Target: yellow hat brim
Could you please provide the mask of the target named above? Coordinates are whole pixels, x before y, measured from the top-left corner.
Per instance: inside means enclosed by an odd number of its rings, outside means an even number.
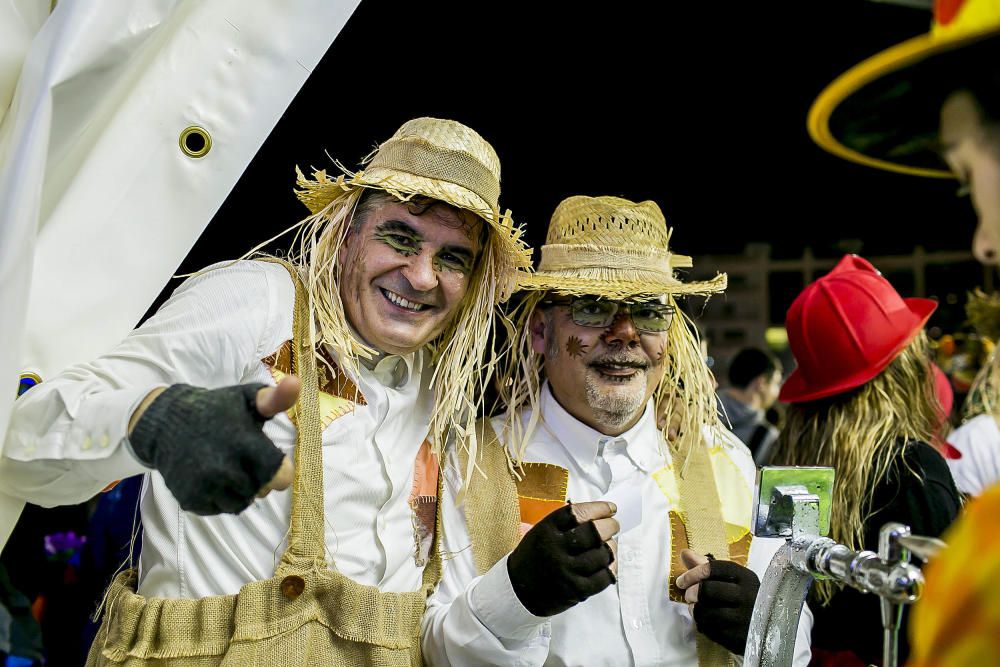
[[[988,29],[957,35],[952,38],[942,38],[927,33],[896,45],[869,58],[847,71],[826,87],[814,102],[808,114],[807,127],[810,137],[826,151],[853,162],[897,173],[935,178],[954,178],[948,170],[914,166],[901,161],[896,162],[872,156],[847,146],[830,129],[830,119],[838,108],[864,88],[890,74],[902,72],[937,55],[950,52],[958,48],[1000,35],[1000,28],[993,26]]]

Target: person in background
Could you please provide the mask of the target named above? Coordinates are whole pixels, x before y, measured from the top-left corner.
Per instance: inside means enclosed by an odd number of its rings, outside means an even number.
[[[936,394],[924,325],[938,304],[928,299],[903,299],[868,261],[848,254],[826,275],[806,287],[789,308],[786,324],[790,346],[798,366],[781,388],[780,400],[790,404],[772,459],[776,465],[830,466],[836,469],[832,508],[830,537],[852,549],[878,550],[879,529],[890,520],[909,525],[914,534],[938,537],[959,513],[960,499],[946,462],[931,444],[940,426],[941,407]],[[882,628],[879,598],[823,580],[812,587],[808,602],[815,616],[812,637],[814,664],[827,665],[879,663],[882,655]],[[909,652],[906,637],[908,610],[903,611],[898,654],[903,662]]]
[[[766,413],[776,402],[781,387],[782,371],[781,363],[772,353],[756,347],[748,347],[739,351],[730,362],[728,373],[730,386],[718,393],[725,419],[728,419],[731,429],[749,448],[757,465],[763,465],[769,460],[771,449],[778,437],[778,430],[766,418]]]
[[[986,265],[1000,264],[1000,67],[1000,0],[935,0],[932,30],[879,53],[850,69],[824,90],[809,113],[808,130],[816,142],[836,155],[868,165],[912,175],[958,178],[961,193],[969,195],[979,222],[971,245],[976,258]],[[995,538],[1000,532],[1000,487],[996,483],[972,504],[945,539],[951,544],[929,567],[923,601],[914,611],[913,666],[1000,664],[1000,549]],[[992,415],[984,415],[979,424],[993,431]]]

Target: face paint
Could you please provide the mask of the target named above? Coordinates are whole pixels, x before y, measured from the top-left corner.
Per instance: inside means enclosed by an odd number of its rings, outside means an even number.
[[[576,336],[572,335],[567,339],[566,350],[572,357],[581,357],[586,353],[589,347],[588,345],[584,344],[582,340]]]
[[[411,256],[420,251],[420,239],[407,231],[391,223],[383,223],[374,231],[373,238],[389,246],[404,256]]]

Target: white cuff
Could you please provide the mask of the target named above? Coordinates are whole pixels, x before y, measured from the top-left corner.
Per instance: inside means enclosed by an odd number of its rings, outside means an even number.
[[[480,578],[471,592],[470,605],[473,612],[480,622],[498,638],[507,640],[526,641],[535,637],[549,622],[548,617],[535,616],[524,607],[513,590],[507,567],[507,557],[505,556]]]

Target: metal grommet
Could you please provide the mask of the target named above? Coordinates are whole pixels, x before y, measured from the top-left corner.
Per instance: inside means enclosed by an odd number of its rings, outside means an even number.
[[[282,594],[289,600],[293,601],[301,595],[305,588],[305,583],[303,578],[297,575],[288,575],[282,579],[280,586]]]
[[[194,158],[200,158],[204,156],[211,150],[212,144],[212,140],[211,136],[205,128],[198,126],[189,126],[182,131],[179,138],[179,145],[183,153],[189,157]]]
[[[19,397],[38,384],[42,381],[41,377],[35,373],[31,372],[25,372],[20,375],[17,393],[18,398]]]

